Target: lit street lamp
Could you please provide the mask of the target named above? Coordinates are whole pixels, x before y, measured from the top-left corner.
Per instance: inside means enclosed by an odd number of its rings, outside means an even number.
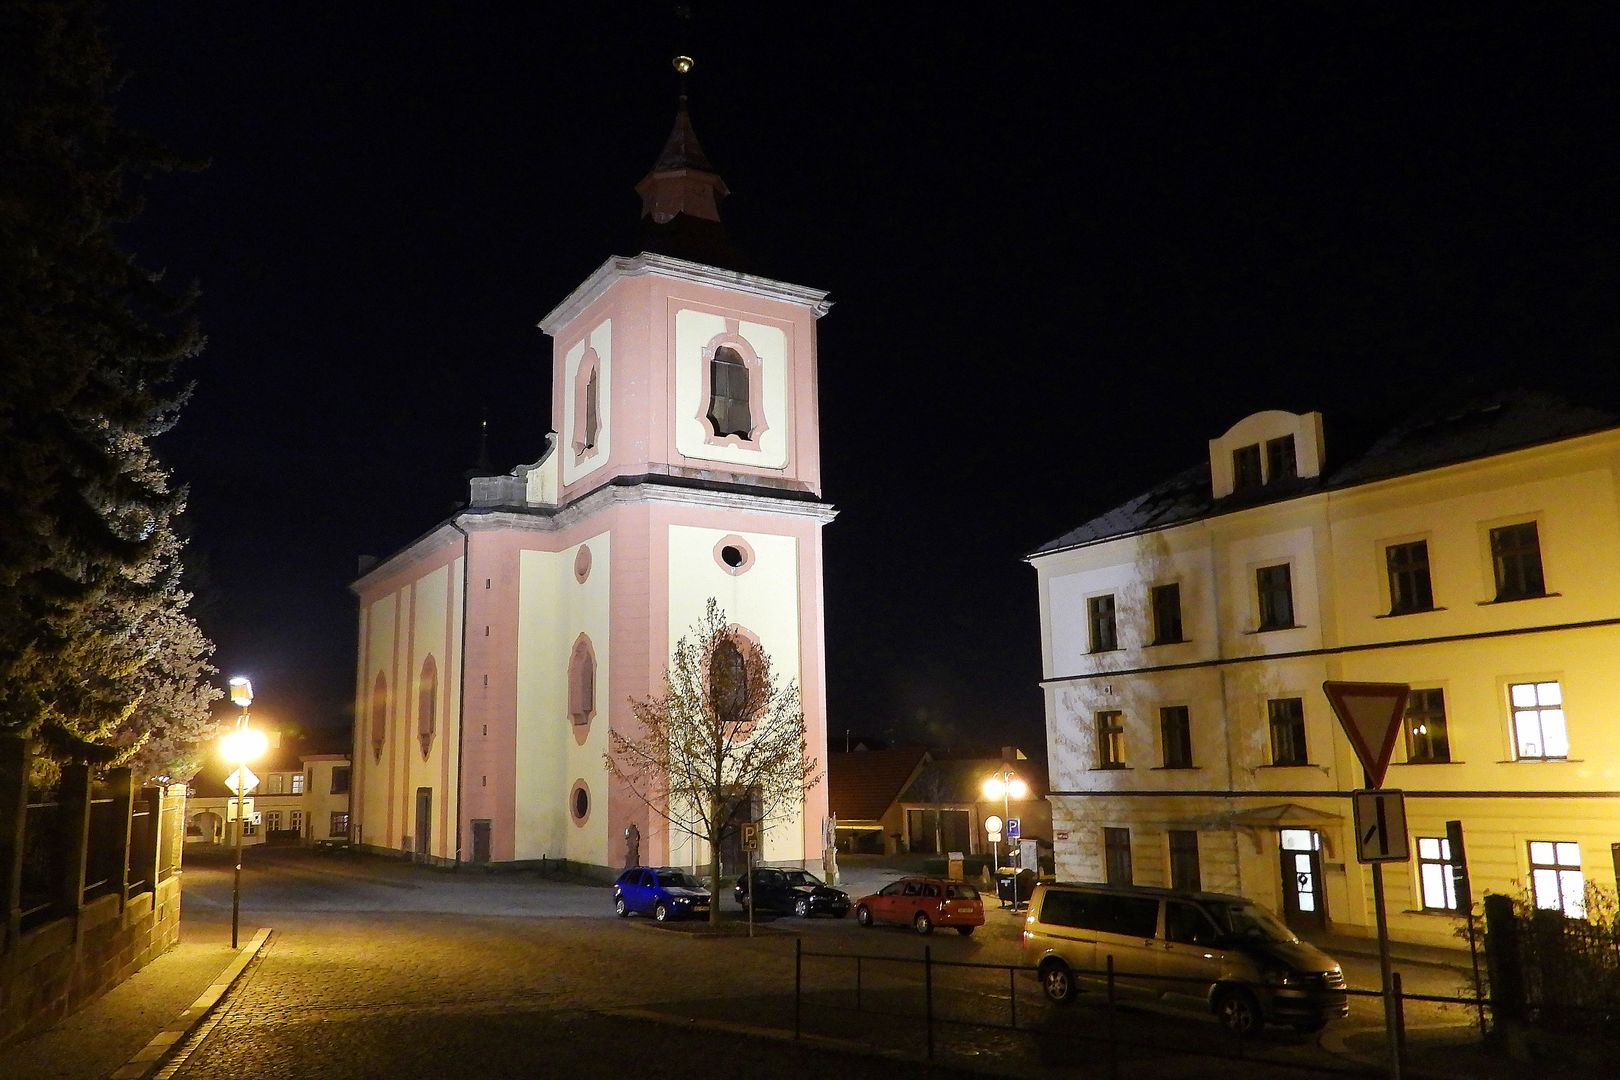
[[[221,747],[224,759],[235,767],[231,785],[235,793],[236,813],[236,854],[233,887],[231,944],[233,949],[238,948],[241,874],[246,795],[256,781],[249,782],[248,762],[261,756],[267,748],[267,740],[263,732],[248,727],[250,706],[254,697],[249,679],[239,676],[229,679],[231,701],[241,708],[235,729],[223,737]]]
[[[986,798],[992,800],[999,798],[1003,801],[1003,819],[1010,822],[1010,800],[1023,800],[1028,794],[1028,785],[1003,765],[1002,769],[985,781],[982,789]],[[995,845],[994,852],[998,884],[1002,870],[999,858],[999,845]],[[1015,911],[1019,908],[1015,877],[1012,904]],[[1002,827],[998,824],[997,828],[989,831],[998,837]],[[1011,853],[1011,837],[1008,837],[1008,846]]]

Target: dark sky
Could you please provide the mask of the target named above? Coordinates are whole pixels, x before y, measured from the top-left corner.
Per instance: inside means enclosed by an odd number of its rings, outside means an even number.
[[[201,285],[209,348],[190,368],[197,394],[164,452],[192,493],[190,561],[220,668],[254,677],[263,714],[341,726],[352,708],[356,556],[390,553],[449,514],[487,415],[498,467],[535,459],[549,427],[550,344],[534,323],[609,255],[630,253],[640,180],[668,134],[677,89],[668,58],[682,48],[698,60],[689,92],[696,131],[735,195],[724,206],[733,237],[771,276],[830,290],[836,306],[820,325],[824,491],[841,515],[825,532],[830,727],[950,743],[1042,740],[1035,579],[1023,553],[1203,456],[1207,439],[1263,407],[1326,412],[1329,456],[1458,376],[1531,382],[1612,402],[1620,382],[1620,161],[1612,5],[1527,12],[1483,6],[1262,4],[1117,5],[1032,17],[1022,5],[701,5],[683,32],[665,4],[234,3],[117,4],[109,14],[128,80],[121,116],[211,167],[158,182],[129,242],[144,262]]]

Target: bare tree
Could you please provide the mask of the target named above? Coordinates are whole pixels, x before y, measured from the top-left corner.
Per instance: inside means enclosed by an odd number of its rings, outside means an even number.
[[[709,921],[718,923],[721,843],[740,811],[757,811],[760,819],[798,816],[806,791],[820,780],[816,760],[808,756],[805,723],[796,682],[779,687],[768,654],[731,625],[715,599],[709,599],[704,616],[677,643],[660,692],[630,704],[642,730],[634,736],[610,729],[606,768],[654,812],[695,839],[708,843],[712,897]]]

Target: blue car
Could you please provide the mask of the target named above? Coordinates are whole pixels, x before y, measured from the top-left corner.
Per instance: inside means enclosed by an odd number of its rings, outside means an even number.
[[[670,867],[655,868],[642,866],[625,870],[616,880],[613,889],[616,914],[621,918],[633,914],[650,914],[657,921],[693,916],[707,917],[711,900],[709,891],[696,879],[681,869]]]

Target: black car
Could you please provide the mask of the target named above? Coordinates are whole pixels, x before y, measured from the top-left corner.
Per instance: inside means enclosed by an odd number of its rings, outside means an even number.
[[[733,890],[738,905],[747,908],[754,899],[756,911],[790,912],[801,917],[826,914],[841,918],[848,914],[851,904],[848,893],[827,885],[808,871],[793,868],[756,867],[752,872],[755,888],[750,891],[748,874],[740,875]]]

